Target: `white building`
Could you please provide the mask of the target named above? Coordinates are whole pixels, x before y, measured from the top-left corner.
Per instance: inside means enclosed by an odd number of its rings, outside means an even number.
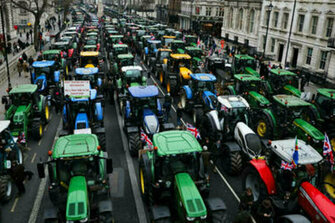
[[[214,32],[217,31],[216,28],[217,27],[221,28],[222,24],[222,20],[224,13],[224,5],[223,1],[217,0],[181,0],[181,9],[179,15],[178,13],[179,19],[179,28],[183,29],[195,31],[204,30],[210,30]]]
[[[3,12],[4,25],[6,34],[10,39],[16,38],[16,32],[14,28],[15,22],[12,20],[14,20],[14,16],[12,8],[12,3],[8,2],[4,3],[4,8],[3,6],[2,12],[0,11],[1,14]],[[1,36],[3,33],[2,24],[0,20],[0,30]]]

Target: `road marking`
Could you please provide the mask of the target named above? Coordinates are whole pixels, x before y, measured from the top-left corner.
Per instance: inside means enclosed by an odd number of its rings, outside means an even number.
[[[45,173],[45,177],[41,180],[38,190],[31,213],[29,218],[28,223],[36,223],[37,218],[38,214],[41,204],[44,193],[46,188],[47,180],[49,173],[47,170],[47,164],[44,169]],[[52,146],[51,148],[53,148],[55,142],[58,137],[59,131],[60,133],[61,127],[62,119],[60,119],[58,127],[56,131],[56,135]]]
[[[42,139],[40,139],[38,143],[38,146],[42,145],[41,144]]]
[[[33,164],[36,157],[37,154],[35,152],[31,160],[31,164],[32,162]]]
[[[26,147],[25,146],[26,150],[31,151],[31,148],[30,147]]]
[[[10,212],[14,212],[18,201],[19,200],[18,196],[16,199],[15,197],[15,200],[11,209]]]
[[[46,132],[48,128],[48,125],[46,125],[44,129],[44,132]]]
[[[26,156],[24,156],[24,161],[25,163],[28,157],[28,155]]]
[[[123,128],[122,122],[121,119],[122,118],[119,113],[119,105],[115,102],[116,107],[117,108],[115,108],[118,120],[123,146],[125,153],[126,160],[129,172],[130,181],[131,181],[132,190],[135,202],[137,212],[139,220],[140,223],[147,223],[147,217],[145,212],[144,207],[139,189],[137,177],[135,173],[135,169],[134,164],[131,157],[130,156],[128,146],[128,141],[122,128]],[[114,93],[114,99],[116,102],[116,96]]]

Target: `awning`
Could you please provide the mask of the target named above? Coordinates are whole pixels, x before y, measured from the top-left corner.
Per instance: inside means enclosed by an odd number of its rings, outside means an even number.
[[[210,27],[212,27],[214,25],[210,23],[206,23],[204,24],[203,25],[203,26]]]

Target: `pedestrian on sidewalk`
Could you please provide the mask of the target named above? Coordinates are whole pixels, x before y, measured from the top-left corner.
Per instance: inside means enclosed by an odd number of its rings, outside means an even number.
[[[30,35],[28,30],[26,34],[26,38],[29,42],[29,35]]]
[[[27,62],[28,58],[25,52],[23,52],[22,57],[25,62],[26,60]]]
[[[17,63],[17,68],[19,75],[20,78],[21,76],[22,71],[23,69],[23,61],[22,57],[20,57]]]

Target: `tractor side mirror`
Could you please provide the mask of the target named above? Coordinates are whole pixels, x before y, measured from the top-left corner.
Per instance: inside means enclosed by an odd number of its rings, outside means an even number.
[[[106,165],[107,173],[109,174],[113,173],[113,162],[112,158],[107,158],[106,161]]]
[[[2,96],[2,104],[8,104],[8,98],[6,96]]]
[[[37,167],[39,178],[45,178],[44,163],[39,163],[38,162]]]

